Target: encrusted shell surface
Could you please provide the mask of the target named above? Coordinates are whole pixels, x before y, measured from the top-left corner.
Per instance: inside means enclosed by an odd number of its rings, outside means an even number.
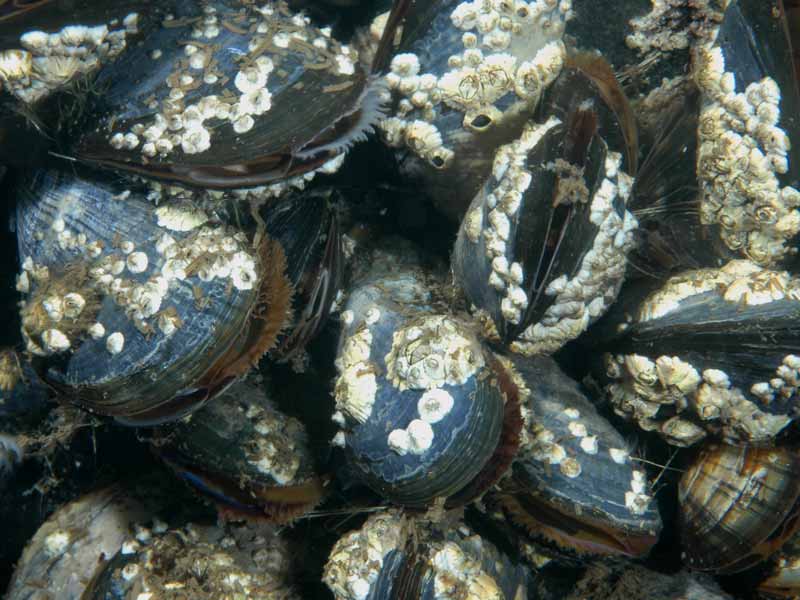
[[[558,75],[564,61],[565,49],[562,40],[565,24],[572,14],[570,1],[493,2],[443,0],[416,3],[403,27],[403,40],[385,78],[393,98],[393,108],[378,126],[388,144],[411,152],[402,156],[402,168],[407,176],[422,179],[438,206],[452,217],[459,219],[490,171],[492,158],[498,146],[512,141],[547,85]]]
[[[514,398],[506,396],[507,376],[489,351],[480,342],[471,323],[445,312],[434,288],[428,288],[430,275],[399,257],[403,247],[373,258],[370,270],[353,285],[342,315],[344,325],[337,359],[336,406],[334,417],[342,429],[336,440],[344,445],[353,469],[365,482],[391,501],[409,506],[423,506],[444,497],[451,503],[464,503],[484,491],[505,469],[516,445],[520,421]]]
[[[292,13],[281,0],[257,6],[243,0],[199,0],[184,3],[141,43],[98,74],[96,85],[104,89],[74,145],[75,156],[84,161],[208,188],[249,187],[311,171],[330,160],[365,135],[380,112],[374,81],[359,65],[355,50],[332,39],[330,29],[318,29],[301,13]]]
[[[28,350],[40,358],[39,367],[46,381],[86,408],[128,423],[151,423],[173,419],[191,411],[247,370],[271,347],[284,325],[291,300],[291,284],[285,274],[287,260],[280,244],[268,236],[254,249],[243,231],[220,222],[194,206],[173,202],[154,207],[140,192],[117,184],[94,182],[58,172],[38,172],[21,186],[18,193],[17,226],[22,269],[16,284],[26,297],[21,309],[22,327]]]
[[[693,569],[723,573],[732,573],[744,570],[767,558],[778,549],[799,526],[797,501],[800,496],[800,457],[796,450],[787,448],[742,448],[713,444],[705,447],[681,478],[678,494],[680,506],[682,543],[687,565]]]
[[[212,402],[195,412],[186,420],[155,430],[151,441],[158,454],[172,467],[179,477],[213,500],[223,516],[233,519],[258,518],[274,521],[285,521],[302,513],[314,506],[323,496],[322,482],[315,471],[306,433],[302,423],[281,413],[268,396],[266,384],[253,381],[237,382]]]
[[[769,2],[739,1],[721,2],[724,14],[693,48],[693,76],[703,95],[698,131],[697,175],[701,185],[700,219],[703,224],[719,224],[721,238],[730,249],[764,266],[775,266],[797,254],[796,240],[800,230],[800,160],[797,144],[791,145],[800,133],[800,98],[783,11]]]
[[[452,258],[456,279],[471,304],[488,325],[487,334],[495,334],[514,351],[528,355],[553,352],[585,330],[613,302],[625,271],[627,251],[632,247],[636,220],[625,208],[632,180],[622,169],[623,156],[609,149],[597,132],[601,116],[591,102],[576,94],[570,97],[577,103],[562,105],[566,89],[559,87],[549,118],[528,123],[517,141],[500,148],[495,156],[492,174],[474,199],[461,225]],[[580,82],[585,78],[573,71],[561,75]]]
[[[67,6],[57,2],[7,2],[0,6],[0,21],[3,25],[0,34],[0,95],[4,92],[29,105],[36,104],[83,77],[88,81],[102,65],[111,62],[136,40],[151,18],[159,14],[168,2],[153,5],[142,0],[122,0],[112,3],[95,0],[79,0]]]
[[[526,597],[529,575],[525,568],[514,564],[491,544],[460,523],[426,523],[392,510],[371,516],[361,529],[348,533],[336,543],[330,554],[323,578],[337,600],[378,600],[386,598],[403,598],[407,600],[518,600]]]
[[[612,381],[606,388],[616,413],[633,418],[642,428],[659,432],[669,443],[684,446],[694,443],[710,432],[732,443],[770,443],[796,416],[797,387],[800,382],[800,332],[797,327],[800,308],[800,282],[787,272],[760,268],[749,261],[735,260],[719,269],[699,269],[674,276],[656,291],[646,294],[647,286],[628,289],[624,299],[596,335],[610,351],[605,355],[607,374]]]
[[[6,596],[7,600],[33,600],[45,597],[57,598],[61,600],[79,600],[103,560],[117,553],[129,537],[134,525],[152,519],[152,510],[146,507],[123,486],[113,486],[90,494],[68,504],[57,511],[41,526],[27,546],[16,568]]]
[[[494,495],[511,519],[533,535],[579,553],[642,556],[655,544],[661,529],[661,519],[653,499],[646,471],[636,464],[623,437],[600,415],[575,382],[562,373],[555,362],[547,357],[511,357],[510,361],[525,410],[522,443],[511,472],[499,485],[499,490]]]
[[[89,586],[83,600],[121,600],[133,597],[141,598],[215,600],[223,598],[245,598],[253,600],[294,600],[298,598],[288,582],[290,559],[286,544],[271,526],[240,525],[206,526],[190,524],[180,529],[151,531],[147,535],[127,541],[121,550],[107,562]]]

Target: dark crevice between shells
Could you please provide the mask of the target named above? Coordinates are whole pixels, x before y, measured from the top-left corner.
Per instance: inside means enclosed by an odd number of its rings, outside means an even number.
[[[578,553],[594,554],[620,554],[632,557],[645,556],[658,539],[656,535],[646,535],[634,536],[614,531],[585,515],[578,517],[568,514],[530,494],[525,493],[511,494],[502,492],[494,495],[493,499],[500,505],[512,521],[523,528],[531,535],[555,544],[561,550],[567,549]],[[525,489],[527,485],[518,481],[520,489]]]
[[[285,486],[274,486],[258,485],[252,481],[247,482],[246,489],[231,484],[230,479],[202,470],[196,465],[184,467],[179,457],[173,453],[162,451],[158,454],[174,472],[194,489],[199,489],[213,500],[220,516],[225,520],[238,521],[265,521],[275,523],[286,523],[314,508],[323,498],[325,485],[322,479],[314,477],[300,484]]]

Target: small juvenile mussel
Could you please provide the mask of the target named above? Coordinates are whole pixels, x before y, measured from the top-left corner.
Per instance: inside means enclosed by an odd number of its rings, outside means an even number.
[[[256,4],[243,0],[196,0],[181,3],[144,40],[100,71],[93,85],[104,92],[94,98],[71,150],[82,161],[206,188],[249,187],[312,171],[339,157],[353,143],[363,138],[380,114],[377,79],[360,66],[356,50],[333,39],[330,28],[318,29],[303,14],[291,12],[283,0]]]
[[[602,98],[600,80],[587,74],[590,70],[605,73],[607,65],[581,57],[582,64],[563,71],[542,106],[541,119],[528,121],[519,139],[497,150],[491,173],[462,220],[451,263],[456,280],[477,316],[484,324],[484,336],[498,338],[514,352],[529,355],[553,352],[580,334],[607,309],[616,297],[625,272],[626,256],[633,245],[636,220],[625,208],[633,180],[622,168],[635,168],[635,140],[621,124],[623,112],[616,113]],[[606,141],[614,139],[615,152]]]
[[[180,478],[214,501],[222,517],[230,520],[257,519],[279,522],[286,521],[312,508],[323,497],[323,485],[315,470],[304,427],[299,421],[280,412],[269,397],[267,384],[251,379],[233,385],[213,401],[177,423],[156,428],[152,433],[151,442],[158,455],[173,469]]]
[[[637,465],[624,439],[596,409],[578,384],[565,375],[550,357],[522,357],[510,355],[506,360],[522,405],[525,424],[520,448],[511,470],[487,496],[487,504],[498,504],[512,522],[520,526],[532,537],[573,554],[645,556],[657,541],[661,530],[661,519],[653,498],[646,472]]]
[[[226,223],[213,212],[180,200],[162,198],[159,206],[148,200],[144,190],[127,186],[124,181],[88,180],[71,173],[39,170],[21,184],[17,193],[17,232],[21,266],[16,288],[25,295],[20,309],[23,338],[39,372],[67,400],[127,424],[153,424],[182,417],[248,371],[274,344],[289,322],[294,282],[286,275],[293,258],[278,239],[263,234],[256,248],[244,229]]]
[[[439,207],[454,219],[459,219],[490,171],[492,158],[497,147],[514,139],[544,90],[560,72],[565,56],[563,37],[565,23],[572,15],[571,2],[542,0],[510,2],[498,0],[434,0],[413,5],[403,27],[403,39],[385,80],[392,94],[392,107],[388,116],[379,123],[379,128],[388,144],[411,152],[401,158],[403,169],[408,176],[421,179]]]
[[[770,444],[796,417],[797,388],[800,383],[800,281],[787,272],[762,268],[749,261],[733,260],[720,269],[696,269],[675,276],[653,291],[652,286],[638,283],[627,289],[623,299],[594,334],[601,341],[607,375],[611,381],[606,388],[615,412],[635,420],[641,428],[658,433],[671,444],[687,447],[710,434],[733,444]]]
[[[336,362],[339,373],[335,388],[336,408],[333,418],[341,428],[334,441],[343,447],[356,476],[390,501],[408,506],[425,507],[438,498],[447,499],[448,506],[466,503],[482,493],[507,469],[517,447],[521,420],[513,391],[503,389],[511,382],[500,363],[476,336],[476,328],[467,316],[451,316],[435,273],[426,271],[413,261],[416,250],[393,240],[394,251],[375,251],[355,279],[341,314],[343,326]]]
[[[692,569],[727,574],[745,570],[770,557],[795,533],[800,525],[800,479],[797,474],[800,467],[800,453],[794,448],[746,448],[715,444],[707,444],[681,478],[678,493],[680,508],[681,533],[685,562]]]
[[[124,542],[119,552],[104,564],[90,584],[81,600],[114,600],[143,599],[178,600],[188,598],[199,600],[247,599],[252,600],[296,600],[300,598],[293,590],[289,581],[290,559],[288,548],[275,529],[268,525],[245,524],[241,525],[210,526],[191,524],[169,530],[164,527],[141,528],[137,535]]]
[[[337,600],[380,600],[388,598],[402,598],[406,600],[521,600],[526,599],[530,575],[525,567],[514,564],[489,542],[458,521],[433,522],[405,515],[399,511],[390,510],[370,517],[360,529],[347,534],[336,543],[330,554],[323,578]]]

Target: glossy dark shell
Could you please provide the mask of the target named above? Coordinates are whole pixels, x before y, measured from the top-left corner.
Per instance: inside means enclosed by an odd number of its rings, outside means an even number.
[[[771,560],[772,566],[768,574],[758,586],[757,591],[762,597],[771,599],[786,598],[796,598],[800,593],[800,563],[797,558],[800,553],[798,546],[798,537],[796,533]]]
[[[433,288],[428,288],[428,277],[419,267],[402,265],[403,259],[393,252],[373,259],[370,271],[355,283],[342,313],[344,324],[337,360],[340,375],[336,385],[337,413],[333,416],[343,429],[337,440],[344,445],[351,467],[364,482],[394,503],[419,507],[432,503],[435,498],[447,498],[449,504],[463,504],[483,492],[506,468],[516,446],[520,422],[516,400],[507,375],[488,349],[482,346],[469,322],[443,312]]]
[[[258,185],[318,168],[363,136],[379,113],[374,80],[359,66],[355,53],[312,25],[302,14],[292,14],[282,1],[259,8],[240,0],[201,0],[182,4],[175,15],[98,75],[95,85],[104,91],[93,107],[74,144],[73,154],[83,161],[207,188],[226,188]]]
[[[347,534],[338,541],[332,550],[322,578],[338,600],[361,598],[365,600],[380,600],[386,598],[401,598],[405,600],[432,600],[442,598],[490,598],[494,600],[515,600],[526,597],[530,576],[526,568],[513,563],[492,544],[474,533],[464,523],[450,522],[428,524],[393,512],[384,512],[370,517],[361,529]]]
[[[800,525],[797,503],[800,492],[800,457],[796,450],[787,448],[738,448],[730,446],[710,445],[703,450],[681,478],[678,494],[680,505],[682,544],[688,566],[693,569],[723,573],[733,573],[744,570],[767,558],[777,550]]]
[[[655,292],[647,283],[629,287],[622,301],[592,335],[607,351],[605,368],[612,381],[607,388],[616,412],[635,419],[643,429],[659,431],[669,443],[689,446],[710,432],[732,443],[769,444],[795,418],[796,410],[800,341],[797,318],[800,313],[800,283],[788,273],[763,269],[747,261],[732,261],[722,268],[690,271],[674,277]]]
[[[473,201],[461,225],[452,260],[456,280],[472,306],[490,326],[487,333],[496,335],[515,352],[526,354],[551,353],[582,332],[613,302],[625,271],[626,255],[633,243],[634,218],[624,209],[632,180],[622,170],[622,155],[610,151],[597,128],[619,129],[612,115],[596,111],[593,103],[604,106],[589,88],[590,101],[581,93],[567,94],[569,82],[588,85],[586,78],[578,69],[564,71],[555,85],[548,119],[529,123],[518,140],[497,150],[492,174]]]
[[[141,193],[118,184],[95,183],[67,174],[40,171],[18,190],[17,231],[23,266],[19,285],[29,293],[21,311],[24,331],[30,351],[42,357],[36,362],[44,378],[68,400],[126,423],[154,423],[174,419],[190,412],[246,371],[272,346],[283,327],[291,299],[291,284],[286,276],[286,256],[278,242],[265,236],[259,248],[253,249],[244,232],[215,221],[202,210],[191,206],[166,203],[156,208]],[[76,293],[84,300],[75,314],[48,312],[46,300]],[[49,346],[41,336],[50,335]]]
[[[286,521],[312,508],[323,496],[322,482],[316,474],[304,427],[300,422],[280,413],[268,396],[264,384],[253,382],[237,382],[212,402],[192,414],[188,420],[160,428],[154,432],[151,442],[156,452],[171,466],[178,476],[215,502],[221,515],[235,519],[248,518]]]
[[[563,374],[552,359],[546,357],[512,358],[511,362],[525,403],[525,424],[522,445],[510,473],[501,483],[495,496],[512,521],[521,525],[535,537],[556,543],[560,547],[584,554],[620,554],[630,556],[644,556],[657,541],[661,528],[661,519],[653,499],[646,472],[635,463],[622,436],[601,416],[576,383]]]

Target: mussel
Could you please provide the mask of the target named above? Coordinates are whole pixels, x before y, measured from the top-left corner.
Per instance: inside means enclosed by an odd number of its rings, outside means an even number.
[[[370,256],[364,272],[357,274],[340,317],[344,325],[336,361],[339,374],[335,389],[337,410],[333,418],[342,428],[335,441],[343,445],[356,476],[393,502],[420,508],[442,498],[450,505],[464,504],[480,495],[507,469],[518,442],[521,423],[516,396],[505,369],[477,337],[477,328],[469,319],[448,313],[442,289],[433,286],[433,276],[414,263],[415,249],[398,244],[393,252],[377,251]]]
[[[619,414],[633,418],[642,428],[659,432],[670,444],[689,446],[710,432],[730,443],[768,444],[795,419],[800,349],[797,326],[800,295],[797,279],[785,271],[766,270],[749,261],[735,260],[718,269],[699,269],[678,274],[653,291],[652,284],[641,283],[626,290],[625,299],[595,332],[596,339],[603,339],[606,375],[612,380],[607,388],[612,405]]]
[[[206,188],[225,188],[254,186],[312,171],[343,153],[353,142],[361,140],[381,114],[378,80],[359,64],[356,50],[333,39],[330,28],[318,29],[305,14],[292,12],[282,0],[257,6],[245,0],[197,0],[181,3],[142,42],[100,71],[93,85],[103,90],[88,108],[70,152],[81,161]]]
[[[504,359],[520,397],[525,423],[522,433],[522,442],[509,472],[489,495],[489,502],[497,504],[511,520],[535,538],[572,553],[624,555],[636,557],[646,555],[657,541],[662,525],[652,494],[646,472],[637,465],[624,439],[598,412],[577,384],[567,377],[550,357],[520,357],[512,355]]]
[[[431,522],[407,516],[398,511],[388,511],[371,516],[361,529],[346,534],[332,549],[323,577],[337,600],[375,600],[400,597],[410,600],[458,599],[469,600],[518,600],[526,597],[530,574],[524,567],[514,564],[490,543],[472,532],[466,525],[456,522]]]
[[[252,381],[237,382],[212,402],[192,414],[185,420],[158,428],[151,435],[151,443],[158,454],[183,480],[215,502],[221,516],[234,520],[249,519],[263,519],[275,522],[286,521],[312,508],[323,497],[323,482],[316,473],[305,430],[302,423],[281,413],[268,395],[269,388],[264,382]]]
[[[164,199],[158,207],[146,199],[146,190],[118,181],[94,181],[70,174],[44,170],[31,176],[18,191],[17,226],[22,269],[16,285],[26,298],[21,309],[23,335],[43,377],[68,400],[126,423],[157,423],[184,416],[248,371],[286,333],[289,351],[315,331],[335,294],[335,285],[320,284],[311,274],[319,271],[320,263],[307,261],[318,252],[321,235],[330,234],[328,241],[337,250],[336,230],[328,231],[326,206],[306,214],[306,223],[263,223],[254,240],[243,228],[227,224],[212,211],[182,199]],[[296,321],[299,338],[290,335],[294,289],[305,290],[316,303],[306,319],[304,306]]]
[[[499,146],[512,141],[547,86],[560,72],[566,54],[562,39],[565,23],[572,15],[570,1],[495,2],[448,0],[435,0],[419,3],[412,8],[403,27],[403,40],[391,63],[386,79],[393,101],[389,115],[378,124],[387,144],[412,152],[401,159],[403,173],[414,179],[421,179],[439,207],[452,218],[459,219],[491,170],[492,157]]]
[[[622,166],[635,170],[635,138],[622,123],[626,120],[623,100],[616,104],[605,98],[619,98],[607,66],[589,57],[580,57],[557,78],[544,105],[542,120],[528,122],[518,140],[497,150],[492,172],[462,221],[452,260],[457,283],[485,325],[485,333],[509,346],[512,351],[529,355],[553,352],[581,333],[606,310],[616,296],[625,271],[626,255],[632,246],[636,220],[625,208],[632,181]],[[604,139],[613,140],[617,151],[612,150]]]
[[[740,448],[724,445],[710,444],[704,448],[680,480],[679,493],[682,543],[686,564],[692,569],[722,573],[735,573],[753,566],[777,551],[800,526],[798,503],[800,496],[800,456],[795,448]]]

